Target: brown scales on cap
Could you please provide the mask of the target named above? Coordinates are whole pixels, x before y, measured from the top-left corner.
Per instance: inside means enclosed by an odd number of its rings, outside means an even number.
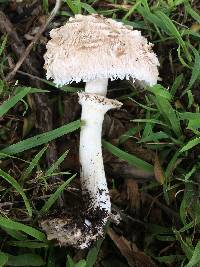
[[[47,78],[52,78],[57,85],[64,85],[72,82],[89,81],[97,79],[109,78],[113,80],[118,78],[122,79],[131,77],[145,82],[151,85],[156,83],[158,76],[157,66],[159,65],[157,57],[152,51],[152,44],[148,43],[146,38],[141,35],[140,31],[132,30],[132,27],[124,25],[120,22],[117,22],[113,20],[99,15],[94,14],[88,16],[80,15],[76,15],[75,18],[70,18],[69,22],[57,29],[53,29],[50,33],[51,39],[47,45],[47,51],[45,55],[45,67],[47,71]]]

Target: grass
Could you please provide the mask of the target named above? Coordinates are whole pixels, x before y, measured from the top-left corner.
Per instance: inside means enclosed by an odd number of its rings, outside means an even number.
[[[131,165],[147,172],[154,172],[156,179],[139,184],[139,193],[147,193],[155,199],[159,199],[160,205],[166,207],[175,212],[174,218],[169,218],[161,208],[161,221],[152,223],[147,214],[142,218],[146,231],[138,246],[156,262],[157,266],[180,266],[185,267],[200,266],[200,243],[199,239],[200,227],[199,176],[200,165],[199,161],[200,133],[200,103],[199,99],[200,73],[200,16],[198,12],[199,5],[198,1],[179,0],[157,1],[140,0],[134,1],[108,1],[103,5],[93,5],[93,1],[64,0],[59,17],[65,20],[70,16],[80,13],[86,14],[95,12],[118,20],[133,26],[141,31],[154,44],[154,48],[159,57],[161,82],[153,87],[147,87],[142,91],[138,91],[137,86],[126,83],[128,89],[119,95],[119,99],[126,101],[137,107],[138,115],[134,114],[131,120],[132,126],[115,141],[115,146],[108,140],[103,141],[104,149],[120,159],[126,161]],[[1,230],[0,241],[0,266],[55,266],[56,254],[60,250],[46,239],[45,235],[39,230],[38,218],[50,211],[61,193],[76,178],[67,171],[62,173],[64,181],[52,186],[49,177],[56,175],[60,165],[68,155],[68,151],[61,154],[55,163],[48,170],[44,162],[44,157],[47,152],[47,146],[49,142],[74,131],[80,127],[80,121],[78,120],[57,128],[44,134],[35,134],[34,127],[30,128],[29,135],[22,139],[19,131],[22,127],[21,120],[32,114],[30,95],[34,93],[51,94],[52,86],[45,90],[28,87],[19,79],[20,86],[8,86],[3,79],[3,75],[7,62],[9,42],[6,36],[2,36],[0,47],[0,71],[1,75],[0,90],[2,103],[0,107],[0,113],[2,124],[0,128],[0,139],[3,144],[0,153],[2,168],[0,172],[0,203],[9,202],[11,206],[8,213],[0,208],[0,226]],[[73,253],[68,249],[64,251],[65,259],[63,264],[69,267],[91,267],[95,265],[102,240],[81,259],[76,263],[72,258]],[[132,154],[125,145],[128,140],[144,150],[153,152],[156,158],[150,162],[136,154]],[[38,204],[34,199],[33,187],[37,187],[37,197],[49,195],[43,202]],[[50,3],[46,0],[42,2],[44,15],[49,13]],[[65,86],[60,93],[76,92],[77,88]],[[12,135],[13,127],[19,133]],[[7,1],[0,1],[0,4],[5,5]],[[53,101],[59,101],[56,94]],[[122,261],[121,266],[128,266]],[[20,114],[15,116],[15,110]]]

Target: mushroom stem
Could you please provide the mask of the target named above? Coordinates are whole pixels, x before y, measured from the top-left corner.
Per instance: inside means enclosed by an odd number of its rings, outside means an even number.
[[[86,82],[85,91],[87,93],[92,93],[104,96],[106,96],[107,93],[108,79],[96,79],[98,80],[93,80]]]
[[[79,102],[82,106],[82,111],[81,120],[84,121],[84,125],[81,127],[80,138],[80,146],[79,150],[81,169],[81,181],[83,194],[86,198],[88,211],[92,216],[96,217],[100,216],[99,220],[103,219],[103,225],[101,220],[101,224],[103,227],[105,223],[111,212],[111,206],[109,194],[105,174],[103,162],[101,142],[102,125],[105,113],[110,109],[115,108],[119,108],[122,104],[115,100],[110,100],[105,97],[94,94],[84,93],[79,93]]]

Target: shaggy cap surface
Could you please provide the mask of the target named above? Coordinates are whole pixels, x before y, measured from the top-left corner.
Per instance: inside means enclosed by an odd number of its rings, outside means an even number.
[[[47,51],[44,57],[45,61],[45,68],[47,71],[47,79],[52,78],[57,85],[60,86],[74,82],[88,81],[105,78],[110,78],[111,80],[120,79],[128,79],[131,77],[145,82],[150,85],[156,84],[158,77],[158,68],[159,63],[156,55],[152,50],[152,44],[147,42],[146,38],[141,35],[141,31],[133,30],[131,26],[127,26],[113,20],[96,14],[86,16],[82,15],[77,15],[69,20],[65,25],[50,31],[51,40],[47,44]]]

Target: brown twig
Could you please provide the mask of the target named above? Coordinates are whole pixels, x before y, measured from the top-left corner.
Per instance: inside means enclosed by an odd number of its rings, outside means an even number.
[[[21,55],[13,70],[9,73],[5,79],[7,82],[11,80],[15,75],[17,71],[21,66],[26,59],[33,47],[38,41],[40,38],[42,34],[45,30],[49,24],[53,19],[59,10],[61,5],[61,0],[56,0],[56,2],[55,6],[45,24],[43,25],[35,36],[31,43],[28,45],[23,54],[21,54]]]

